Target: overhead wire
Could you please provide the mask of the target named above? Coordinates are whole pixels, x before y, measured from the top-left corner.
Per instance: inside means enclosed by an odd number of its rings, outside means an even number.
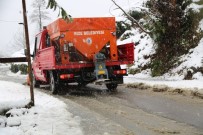
[[[111,11],[111,8],[115,5],[113,4],[109,7],[109,11],[110,15],[114,16]]]
[[[15,23],[20,21],[16,21],[6,20],[0,20],[0,23]]]

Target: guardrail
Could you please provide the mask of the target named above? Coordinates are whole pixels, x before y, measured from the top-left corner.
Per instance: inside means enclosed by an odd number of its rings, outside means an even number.
[[[25,57],[14,57],[10,58],[0,58],[0,63],[7,63],[20,62],[27,62],[27,58]]]

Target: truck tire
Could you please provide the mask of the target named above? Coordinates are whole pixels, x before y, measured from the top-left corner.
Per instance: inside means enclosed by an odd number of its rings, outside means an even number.
[[[116,89],[118,85],[119,84],[113,83],[108,83],[110,84],[106,84],[106,86],[110,92],[116,92],[117,90]]]
[[[39,84],[39,80],[38,82],[35,77],[33,72],[32,71],[33,81],[33,87],[35,88],[39,88],[40,82]]]
[[[50,89],[51,93],[55,95],[56,94],[58,93],[58,84],[55,82],[57,82],[55,77],[53,73],[54,72],[49,72],[50,77],[49,75],[50,78],[49,81],[50,79]]]
[[[79,83],[78,84],[79,89],[80,88],[84,87],[89,83],[85,82],[81,82]]]

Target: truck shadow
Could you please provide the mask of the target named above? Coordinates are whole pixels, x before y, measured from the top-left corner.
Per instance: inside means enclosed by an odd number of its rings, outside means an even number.
[[[102,95],[115,95],[119,92],[110,92],[105,86],[90,84],[86,85],[88,86],[79,87],[78,85],[72,84],[70,85],[66,85],[60,86],[62,87],[58,90],[58,94],[56,95],[62,96],[66,96],[68,95],[78,97],[82,96],[85,97],[95,97],[99,95],[101,96]],[[49,87],[45,87],[45,88],[40,89],[43,90],[49,93],[50,93],[52,92],[48,90],[50,89]]]
[[[97,94],[100,94],[104,91],[99,89],[86,86],[82,87],[78,87],[77,85],[67,85],[69,86],[62,87],[59,93],[57,94],[60,95],[68,95],[66,94],[73,96],[81,96],[94,97],[96,93]]]

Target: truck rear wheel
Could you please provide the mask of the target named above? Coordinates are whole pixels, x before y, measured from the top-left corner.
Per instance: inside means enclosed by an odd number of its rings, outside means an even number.
[[[50,74],[50,90],[52,93],[53,94],[57,94],[58,92],[58,85],[56,79],[56,78],[52,72],[48,73]]]
[[[119,84],[113,83],[108,83],[110,84],[106,84],[106,88],[107,87],[109,91],[114,92],[118,91],[116,89],[118,85]]]

